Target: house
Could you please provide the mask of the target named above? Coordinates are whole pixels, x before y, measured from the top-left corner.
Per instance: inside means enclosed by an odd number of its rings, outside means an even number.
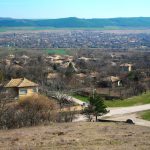
[[[8,56],[8,58],[13,59],[15,58],[15,55],[11,54]]]
[[[121,81],[119,77],[117,76],[109,76],[104,78],[103,77],[102,81],[98,82],[98,84],[99,86],[104,88],[109,87],[116,87],[121,86]]]
[[[108,78],[108,82],[110,80],[112,87],[121,86],[121,81],[119,77],[117,76],[111,76],[106,78]]]
[[[66,69],[66,73],[65,71],[66,75],[70,75],[75,73],[78,72],[78,69],[76,68],[74,63],[73,62],[69,62],[67,68]]]
[[[77,59],[80,61],[82,61],[86,62],[90,60],[90,58],[85,57],[81,57]]]
[[[18,99],[23,98],[27,96],[31,96],[37,94],[38,92],[38,84],[35,83],[25,78],[19,78],[15,79],[12,79],[3,87],[6,88],[6,91],[9,96],[9,98],[16,98]]]
[[[30,57],[26,55],[22,55],[21,57],[21,61],[23,64],[27,64],[27,63],[30,59]]]
[[[86,80],[87,75],[83,73],[79,73],[74,75],[75,79],[81,83],[84,83],[85,78]]]
[[[86,74],[82,73],[77,73],[79,74],[75,74],[75,77],[80,80],[84,80],[87,76]]]
[[[133,65],[128,63],[124,63],[126,64],[122,64],[120,65],[122,73],[123,72],[131,72],[133,68]]]
[[[29,59],[30,57],[26,55],[22,55],[21,58],[24,59]]]

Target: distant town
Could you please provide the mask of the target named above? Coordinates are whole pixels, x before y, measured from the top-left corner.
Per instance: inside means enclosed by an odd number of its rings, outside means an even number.
[[[113,49],[119,50],[121,49],[126,50],[135,48],[138,49],[145,50],[149,49],[150,45],[150,40],[149,42],[150,36],[150,31],[148,30],[138,30],[132,31],[132,32],[128,30],[112,31],[100,31],[94,30],[96,31],[90,30],[92,31],[80,30],[64,30],[42,31],[29,31],[31,32],[22,31],[14,33],[12,32],[5,33],[1,32],[0,35],[0,46],[3,47],[9,47],[30,48],[37,48],[41,49],[46,48],[102,48],[114,50]]]

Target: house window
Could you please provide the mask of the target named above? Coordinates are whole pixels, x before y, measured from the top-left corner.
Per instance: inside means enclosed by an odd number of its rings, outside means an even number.
[[[19,94],[22,95],[26,95],[27,93],[27,89],[20,89]]]

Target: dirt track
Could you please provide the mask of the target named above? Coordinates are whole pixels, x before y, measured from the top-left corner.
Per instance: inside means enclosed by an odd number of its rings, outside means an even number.
[[[111,120],[122,121],[126,121],[127,119],[131,119],[133,120],[135,124],[139,125],[146,126],[150,127],[150,121],[146,121],[142,119],[137,118],[137,117],[136,113],[142,111],[146,110],[150,110],[150,104],[145,104],[147,105],[134,106],[130,107],[118,108],[109,108],[110,112],[102,117],[103,118]]]

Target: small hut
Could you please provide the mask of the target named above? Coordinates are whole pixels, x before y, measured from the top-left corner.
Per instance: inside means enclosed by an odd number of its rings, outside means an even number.
[[[31,96],[38,93],[38,84],[35,83],[25,78],[18,78],[16,79],[12,79],[3,87],[5,87],[8,94],[10,98],[16,98],[18,99],[23,98],[27,96]]]

